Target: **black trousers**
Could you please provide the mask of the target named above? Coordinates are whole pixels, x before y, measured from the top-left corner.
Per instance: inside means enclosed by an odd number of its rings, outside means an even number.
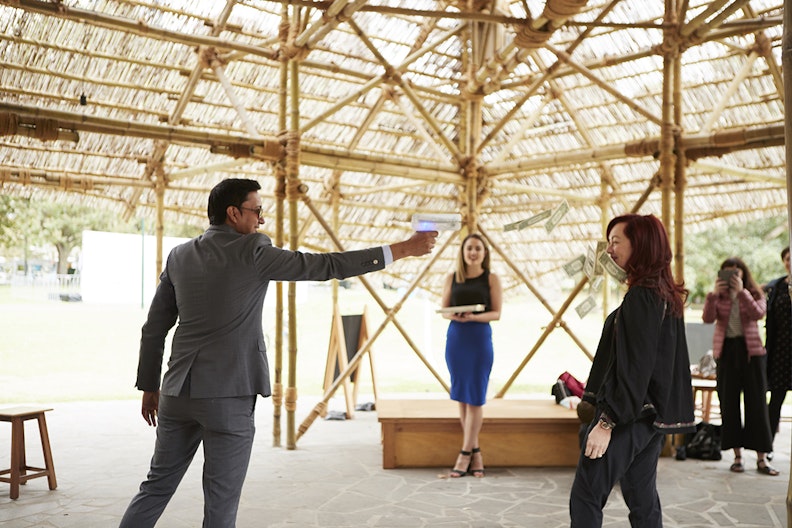
[[[662,528],[662,515],[660,502],[656,487],[657,466],[665,435],[654,430],[651,417],[631,424],[617,426],[612,432],[611,440],[604,456],[599,459],[590,459],[585,456],[582,448],[570,496],[571,528],[601,528],[603,520],[602,511],[615,484],[619,481],[624,499],[630,511],[629,518],[631,526],[638,528]],[[590,427],[596,427],[598,421],[594,421]]]
[[[738,448],[743,448],[765,453],[772,450],[772,436],[767,401],[766,356],[748,356],[747,348],[743,337],[725,338],[721,356],[717,362],[717,389],[722,419],[721,438],[721,446],[723,450]],[[740,401],[744,410],[744,421]]]
[[[778,434],[782,407],[788,391],[785,389],[776,389],[770,391],[770,400],[768,406],[771,433],[773,437]]]

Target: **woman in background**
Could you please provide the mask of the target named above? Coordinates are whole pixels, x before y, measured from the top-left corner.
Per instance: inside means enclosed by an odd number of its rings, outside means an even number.
[[[774,476],[780,474],[767,463],[765,455],[772,450],[772,438],[766,397],[767,387],[767,357],[759,333],[757,321],[764,317],[766,310],[765,298],[746,265],[740,258],[730,257],[721,264],[714,290],[707,294],[702,316],[704,323],[716,323],[713,340],[713,354],[717,361],[717,391],[720,404],[722,425],[721,432],[721,449],[733,449],[735,459],[729,470],[739,473],[745,472],[742,457],[742,448],[755,450],[757,454],[757,471],[762,474]],[[741,398],[744,409],[744,426],[741,407]]]
[[[620,307],[607,317],[587,383],[585,398],[589,393],[596,404],[594,417],[585,436],[570,496],[571,528],[602,527],[603,509],[616,482],[620,483],[623,497],[628,507],[630,526],[644,528],[662,528],[662,511],[656,487],[658,461],[666,434],[695,431],[688,353],[683,316],[683,303],[687,293],[683,286],[674,282],[670,266],[672,256],[666,232],[661,222],[653,215],[628,214],[614,218],[607,227],[607,252],[618,266],[626,272],[628,289]]]
[[[483,421],[483,410],[493,359],[492,331],[489,322],[500,319],[502,291],[499,277],[490,271],[490,252],[482,236],[473,232],[463,240],[457,260],[457,270],[449,275],[445,282],[442,300],[443,307],[483,304],[485,309],[480,312],[443,313],[443,317],[450,320],[447,332],[446,359],[451,381],[451,399],[459,402],[460,420],[463,432],[463,440],[461,450],[449,475],[453,478],[462,477],[469,472],[476,477],[484,477],[484,466],[479,441],[479,434]]]
[[[771,433],[774,437],[779,431],[781,409],[788,391],[792,389],[792,304],[789,291],[790,257],[790,248],[786,247],[781,253],[781,258],[787,272],[785,276],[780,277],[768,283],[764,288],[767,294],[766,335],[765,347],[767,352],[767,370],[768,388],[770,392],[770,400],[768,406]],[[768,452],[766,458],[772,461],[772,452]]]

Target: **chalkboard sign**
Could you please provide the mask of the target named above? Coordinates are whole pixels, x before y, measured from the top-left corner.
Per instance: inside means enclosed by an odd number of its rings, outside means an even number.
[[[359,349],[362,344],[359,342],[361,326],[363,318],[363,314],[355,314],[351,315],[341,315],[344,334],[347,360],[351,360]],[[336,359],[333,380],[337,379],[340,374],[338,359]],[[357,368],[350,373],[350,381],[355,382],[357,375]]]

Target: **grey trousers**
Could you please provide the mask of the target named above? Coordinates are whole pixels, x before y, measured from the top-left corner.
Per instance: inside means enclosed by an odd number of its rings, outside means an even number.
[[[133,498],[120,523],[120,528],[143,528],[154,527],[177,488],[202,441],[204,448],[203,486],[204,498],[204,515],[203,528],[234,528],[240,497],[249,462],[255,431],[254,415],[256,396],[207,399],[190,399],[186,388],[179,397],[160,396],[156,443],[147,479],[141,484],[139,493]]]

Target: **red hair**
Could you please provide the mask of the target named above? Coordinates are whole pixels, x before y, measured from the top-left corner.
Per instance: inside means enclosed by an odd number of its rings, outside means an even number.
[[[606,238],[616,224],[624,224],[624,234],[630,241],[632,248],[632,253],[624,267],[627,277],[628,287],[641,286],[654,290],[658,296],[669,304],[670,312],[676,316],[681,316],[683,312],[683,305],[688,293],[683,283],[675,283],[671,269],[672,253],[665,228],[658,218],[653,215],[626,214],[612,219],[608,225],[606,232]]]

